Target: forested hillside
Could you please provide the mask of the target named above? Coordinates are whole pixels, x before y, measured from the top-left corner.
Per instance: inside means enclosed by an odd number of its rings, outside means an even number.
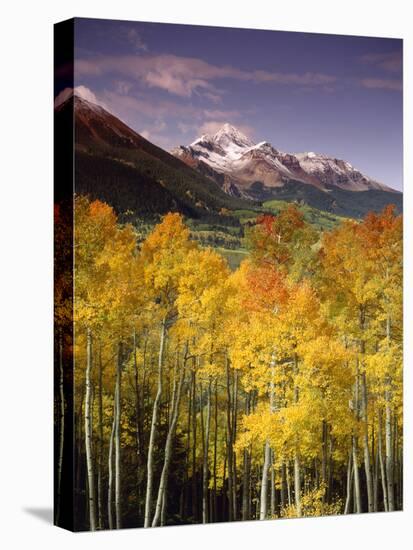
[[[293,204],[273,215],[265,214],[245,229],[246,259],[232,272],[223,256],[211,248],[202,248],[193,238],[180,213],[167,213],[143,240],[132,225],[121,223],[110,205],[78,196],[75,201],[74,258],[74,348],[70,336],[71,315],[70,272],[56,272],[57,374],[56,408],[58,455],[58,496],[64,465],[65,427],[69,421],[69,397],[63,391],[74,353],[74,481],[75,530],[82,530],[324,515],[399,510],[403,506],[402,331],[402,217],[390,205],[379,214],[369,213],[362,222],[335,220],[335,227],[320,233]],[[56,255],[66,247],[65,220],[56,209]],[[159,193],[156,200],[167,207],[168,195]]]
[[[394,204],[400,214],[403,209],[403,197],[402,193],[391,191],[386,191],[373,189],[365,191],[360,191],[356,193],[331,186],[328,193],[319,190],[313,187],[297,181],[290,181],[282,187],[273,189],[266,197],[269,200],[274,199],[279,201],[296,202],[301,202],[315,208],[335,215],[348,217],[359,219],[366,215],[369,211],[381,211],[386,204]],[[251,194],[253,197],[255,189],[256,196],[262,197],[263,191],[261,183],[257,183],[251,187]]]
[[[74,94],[55,108],[55,134],[58,142],[71,130],[74,119],[75,156],[74,160],[76,192],[111,204],[119,216],[129,211],[131,221],[138,221],[142,216],[153,219],[156,215],[172,211],[179,212],[191,218],[216,221],[219,217],[219,213],[222,208],[231,209],[253,207],[255,202],[229,196],[213,181],[147,140],[105,109]]]

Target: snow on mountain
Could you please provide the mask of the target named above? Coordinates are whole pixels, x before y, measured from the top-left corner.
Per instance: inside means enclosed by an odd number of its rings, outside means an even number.
[[[69,99],[74,98],[77,107],[86,110],[90,110],[96,112],[103,112],[103,105],[101,106],[96,97],[92,92],[83,86],[78,86],[74,88],[68,87],[61,91],[56,97],[54,101],[54,109],[59,110]]]
[[[266,141],[255,143],[242,132],[227,122],[213,135],[204,134],[187,146],[180,146],[171,151],[173,155],[214,181],[228,194],[237,197],[259,199],[280,189],[290,182],[306,183],[326,193],[338,188],[355,192],[368,190],[393,191],[392,189],[363,174],[346,161],[310,151],[296,154],[279,151]],[[55,100],[55,110],[60,111],[67,102],[73,99],[76,116],[76,135],[86,142],[91,141],[102,144],[112,143],[115,138],[117,145],[128,148],[141,148],[147,141],[102,106],[95,103],[90,95],[85,94],[81,87],[63,90]]]
[[[364,191],[369,189],[390,190],[389,188],[363,174],[352,166],[349,162],[310,152],[311,153],[301,153],[296,155],[303,170],[310,175],[317,178],[323,186],[332,185],[345,189],[356,191]]]
[[[205,164],[214,172],[225,175],[226,181],[237,187],[241,195],[248,196],[248,188],[258,181],[268,188],[281,187],[287,182],[292,180],[312,185],[323,191],[327,192],[333,187],[354,191],[364,191],[374,189],[386,191],[392,191],[388,187],[366,176],[352,166],[349,162],[313,152],[295,154],[282,152],[274,148],[270,143],[263,141],[256,144],[231,124],[226,123],[214,135],[203,135],[188,146],[179,146],[170,152],[193,167],[205,170]]]
[[[225,150],[226,150],[228,155],[233,155],[235,157],[246,149],[254,146],[254,143],[240,131],[228,123],[226,123],[212,138],[215,144]]]

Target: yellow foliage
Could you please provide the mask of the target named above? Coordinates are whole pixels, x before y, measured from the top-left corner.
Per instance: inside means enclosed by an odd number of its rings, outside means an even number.
[[[340,499],[336,499],[333,503],[326,503],[325,500],[326,486],[320,483],[320,486],[304,492],[301,496],[302,517],[316,517],[334,515],[339,514],[343,512],[343,503]],[[281,513],[281,517],[286,518],[294,518],[298,517],[297,510],[295,505],[285,506]]]

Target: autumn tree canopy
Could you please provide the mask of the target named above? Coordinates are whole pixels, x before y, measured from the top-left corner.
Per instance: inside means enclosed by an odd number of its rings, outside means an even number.
[[[181,215],[169,212],[139,245],[134,227],[120,224],[110,205],[78,196],[75,201],[74,268],[74,328],[75,392],[74,396],[75,508],[83,529],[94,529],[317,515],[401,509],[402,505],[402,219],[391,206],[358,222],[347,220],[335,229],[320,234],[307,224],[296,206],[289,205],[276,216],[263,215],[246,235],[250,255],[232,273],[221,254],[194,241]],[[64,272],[59,275],[56,313],[62,335],[57,344],[66,354],[64,335],[70,303]],[[64,396],[60,392],[56,402],[65,410]],[[56,239],[66,239],[62,228]]]

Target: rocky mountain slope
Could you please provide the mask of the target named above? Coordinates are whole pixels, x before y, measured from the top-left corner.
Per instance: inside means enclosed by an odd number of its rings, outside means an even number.
[[[269,143],[264,141],[256,144],[235,127],[226,123],[215,135],[203,135],[188,146],[181,146],[171,151],[173,155],[217,181],[226,192],[235,195],[265,200],[272,191],[284,187],[287,183],[293,181],[312,186],[320,191],[329,192],[334,188],[353,192],[374,191],[394,192],[390,188],[363,174],[346,161],[311,152],[296,154],[282,152],[276,149]],[[261,197],[257,190],[257,183],[262,187]]]
[[[263,201],[273,199],[304,204],[340,216],[361,217],[370,210],[381,210],[386,204],[393,203],[402,211],[402,195],[362,174],[344,161],[310,153],[295,155],[279,152],[266,142],[256,144],[233,126],[226,124],[214,136],[203,136],[187,147],[179,147],[171,154],[150,142],[105,109],[77,95],[72,94],[55,107],[55,141],[63,143],[62,136],[71,135],[75,124],[75,192],[108,202],[121,214],[127,212],[136,218],[159,215],[169,211],[178,211],[193,219],[203,220],[209,223],[234,224],[240,210],[261,211]],[[231,211],[233,216],[223,216],[222,211]]]
[[[75,192],[108,202],[120,213],[130,211],[139,216],[146,215],[162,214],[169,211],[177,211],[193,218],[213,218],[218,216],[221,209],[232,209],[250,207],[252,202],[228,195],[212,180],[147,140],[105,109],[77,95],[71,94],[66,100],[55,106],[55,136],[57,141],[62,132],[71,132],[74,119],[75,135]]]

